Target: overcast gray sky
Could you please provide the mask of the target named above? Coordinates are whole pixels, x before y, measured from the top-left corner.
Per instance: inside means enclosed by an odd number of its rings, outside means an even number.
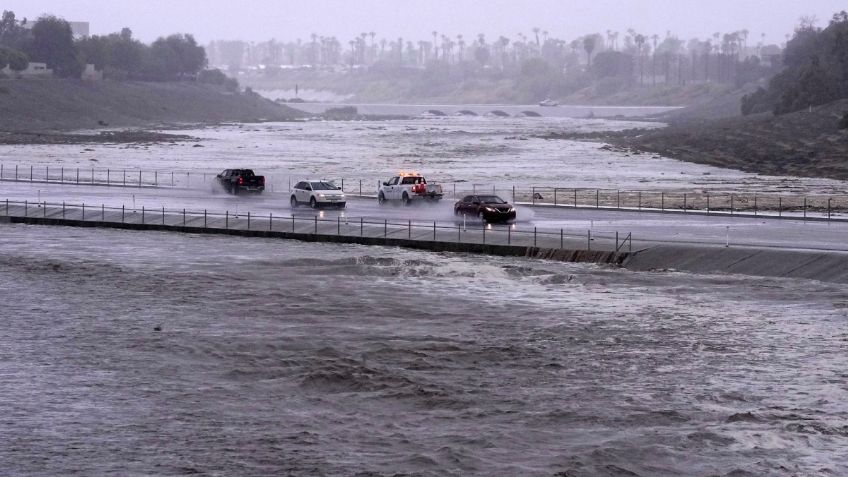
[[[433,30],[453,36],[462,32],[467,38],[483,32],[489,39],[502,35],[514,38],[519,31],[529,35],[532,28],[537,26],[554,36],[570,39],[584,34],[633,28],[642,33],[663,35],[669,30],[683,38],[711,36],[714,32],[727,32],[747,28],[756,42],[763,32],[769,42],[781,43],[802,15],[816,15],[821,26],[825,26],[833,13],[848,8],[847,0],[512,0],[124,0],[4,0],[0,8],[14,11],[20,17],[32,18],[44,13],[52,13],[69,20],[90,22],[92,34],[105,34],[129,26],[138,38],[147,41],[175,32],[193,33],[202,44],[214,39],[242,39],[251,41],[307,39],[312,32],[345,40],[364,32],[376,31],[378,38],[426,39]]]

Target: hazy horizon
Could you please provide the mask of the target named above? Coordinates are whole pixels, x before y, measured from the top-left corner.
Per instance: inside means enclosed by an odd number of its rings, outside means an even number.
[[[306,40],[313,33],[345,40],[366,32],[375,32],[378,39],[425,39],[431,37],[434,30],[449,36],[462,34],[469,38],[483,32],[489,40],[500,36],[515,37],[519,32],[530,35],[535,26],[555,37],[568,39],[591,33],[603,33],[609,30],[624,32],[631,28],[643,34],[664,36],[667,31],[683,39],[711,37],[713,33],[748,29],[753,43],[759,41],[764,32],[766,43],[782,43],[802,16],[816,16],[819,26],[825,26],[835,12],[848,8],[843,1],[813,0],[804,3],[788,0],[770,1],[765,9],[759,1],[714,0],[707,6],[693,0],[652,0],[596,1],[578,0],[567,3],[555,0],[510,1],[506,0],[412,0],[401,3],[387,0],[315,0],[306,6],[299,2],[264,0],[255,0],[234,9],[231,1],[209,0],[108,2],[101,0],[60,1],[54,0],[7,0],[1,9],[14,11],[18,18],[35,18],[48,12],[71,21],[89,21],[92,35],[107,34],[129,26],[137,38],[147,41],[172,33],[193,33],[201,44],[223,39],[253,41],[263,41],[273,38],[281,41]]]

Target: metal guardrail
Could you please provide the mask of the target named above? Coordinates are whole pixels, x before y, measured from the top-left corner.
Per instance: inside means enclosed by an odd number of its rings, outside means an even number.
[[[193,227],[244,230],[261,230],[328,235],[393,238],[403,238],[414,240],[520,246],[575,250],[623,252],[626,244],[628,252],[632,251],[632,237],[629,233],[620,241],[618,232],[573,231],[532,228],[522,229],[513,224],[495,228],[492,224],[450,224],[407,220],[403,222],[339,216],[334,220],[317,217],[303,217],[268,214],[217,212],[159,208],[140,208],[96,206],[81,204],[17,201],[7,200],[0,202],[0,212],[7,217],[57,218],[87,222],[133,223],[182,227]]]
[[[460,182],[440,183],[446,198],[455,199],[474,194],[495,194],[523,205],[533,205],[660,212],[691,212],[754,216],[769,216],[801,218],[809,217],[848,220],[848,195],[844,195],[714,192],[706,190],[620,190],[589,188],[569,188],[553,186],[479,185]],[[213,188],[216,173],[192,171],[151,171],[132,169],[42,167],[11,165],[0,163],[0,180],[11,181],[130,187]],[[381,181],[372,179],[328,179],[341,187],[349,195],[365,197],[376,196]],[[266,189],[271,192],[288,192],[299,177],[281,174],[266,175]]]

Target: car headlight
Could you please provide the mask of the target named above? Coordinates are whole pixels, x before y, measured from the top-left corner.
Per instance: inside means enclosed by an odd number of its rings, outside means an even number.
[[[320,193],[319,192],[318,197],[323,198],[325,195],[326,194]]]
[[[510,207],[509,210],[509,212],[515,212],[516,210],[514,207]]]
[[[495,212],[498,210],[492,207],[485,207],[485,210],[489,212]]]

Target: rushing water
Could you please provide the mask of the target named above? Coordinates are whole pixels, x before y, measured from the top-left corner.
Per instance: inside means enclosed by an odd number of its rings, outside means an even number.
[[[678,161],[649,154],[636,154],[612,149],[597,143],[540,139],[549,132],[591,132],[663,125],[626,120],[578,119],[559,117],[533,118],[447,117],[384,121],[321,121],[224,125],[197,130],[175,131],[202,138],[201,143],[163,143],[159,144],[12,146],[0,147],[0,161],[4,166],[4,178],[14,174],[14,165],[23,167],[19,175],[26,177],[32,164],[41,174],[47,166],[55,176],[63,167],[70,176],[81,167],[83,180],[89,167],[99,168],[113,171],[112,180],[120,181],[126,168],[132,183],[134,170],[160,171],[160,180],[168,182],[170,172],[176,171],[180,181],[189,172],[197,185],[203,185],[201,172],[214,173],[229,167],[249,167],[266,176],[277,190],[287,189],[289,182],[310,178],[348,179],[347,186],[363,179],[365,191],[372,191],[378,181],[405,169],[417,170],[436,182],[504,188],[546,186],[632,190],[705,190],[741,193],[778,192],[801,194],[846,194],[846,182],[812,178],[765,176]]]
[[[844,286],[807,281],[631,272],[584,265],[288,241],[29,226],[0,225],[0,374],[4,379],[0,403],[0,473],[15,475],[167,475],[197,473],[213,475],[565,475],[846,475],[848,439],[848,297]]]

